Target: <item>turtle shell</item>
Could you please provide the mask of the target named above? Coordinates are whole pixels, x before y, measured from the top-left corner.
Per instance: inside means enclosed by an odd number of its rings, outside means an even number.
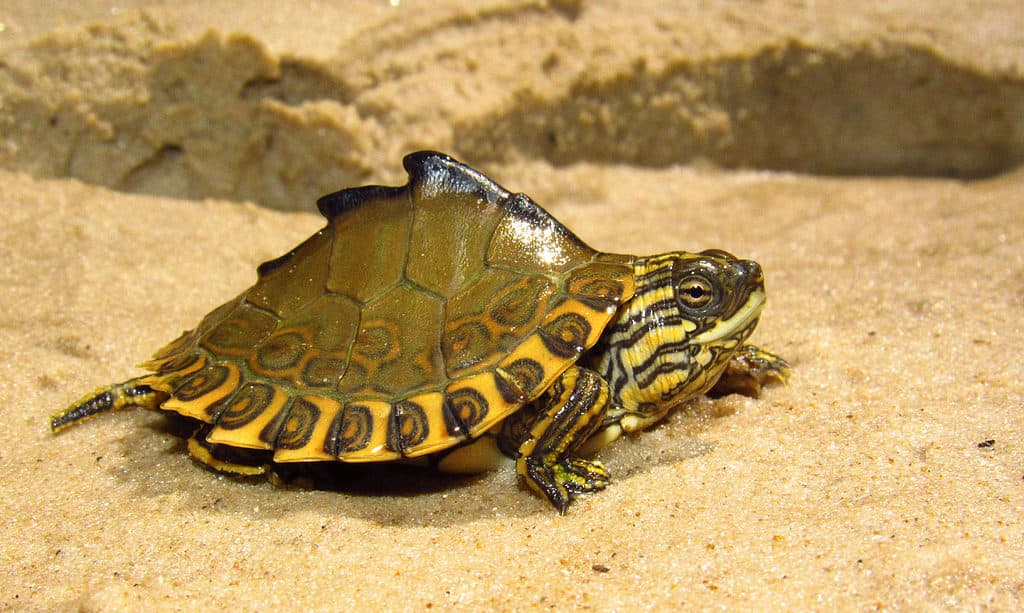
[[[441,153],[419,152],[403,159],[410,181],[403,187],[370,186],[344,190],[321,198],[317,204],[328,225],[287,254],[259,266],[257,284],[206,316],[197,328],[182,335],[143,365],[155,372],[140,382],[170,395],[161,407],[211,424],[206,441],[235,447],[274,450],[274,461],[385,461],[437,452],[481,434],[536,397],[597,340],[622,301],[633,294],[631,257],[596,253],[524,194],[511,194],[485,176]]]

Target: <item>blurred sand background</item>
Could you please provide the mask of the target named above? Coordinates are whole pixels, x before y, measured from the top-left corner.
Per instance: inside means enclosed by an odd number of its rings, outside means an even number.
[[[1024,605],[1024,170],[1024,5],[1016,1],[731,1],[688,3],[581,1],[207,3],[85,0],[56,10],[37,2],[7,0],[0,9],[0,580],[0,608],[7,610],[234,610],[390,608],[617,609],[688,607],[732,609],[1021,609]],[[255,265],[289,249],[322,224],[312,203],[321,194],[360,183],[404,183],[400,156],[421,147],[446,151],[538,201],[597,249],[634,253],[721,248],[762,262],[770,300],[753,340],[786,356],[796,369],[789,387],[771,387],[759,401],[736,396],[694,402],[649,433],[616,444],[601,455],[617,481],[603,493],[576,502],[565,518],[516,485],[511,470],[466,479],[434,478],[332,491],[288,490],[226,479],[193,465],[171,424],[161,415],[139,411],[106,416],[53,437],[46,418],[91,389],[138,374],[135,364],[253,281]]]

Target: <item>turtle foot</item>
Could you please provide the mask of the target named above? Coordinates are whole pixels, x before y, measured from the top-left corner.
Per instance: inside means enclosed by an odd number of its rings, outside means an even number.
[[[723,396],[728,394],[737,393],[755,398],[760,397],[762,389],[769,382],[787,383],[792,369],[788,362],[780,356],[751,345],[745,345],[739,349],[729,362],[724,372],[709,393],[713,396]]]
[[[610,484],[610,475],[601,462],[574,457],[564,459],[549,465],[537,464],[529,461],[523,479],[529,487],[545,495],[558,510],[560,514],[564,515],[570,503],[580,495],[602,490]]]

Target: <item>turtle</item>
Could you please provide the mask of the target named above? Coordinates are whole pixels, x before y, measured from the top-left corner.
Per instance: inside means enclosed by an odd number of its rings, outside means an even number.
[[[327,225],[286,254],[258,266],[256,284],[213,311],[142,365],[149,373],[95,391],[50,418],[53,432],[110,410],[134,407],[174,412],[195,423],[187,448],[198,463],[231,476],[270,476],[286,463],[336,462],[349,463],[398,462],[425,464],[447,473],[479,473],[513,459],[518,481],[543,496],[563,515],[573,498],[606,488],[611,476],[594,453],[617,437],[649,428],[677,406],[716,387],[759,395],[763,383],[786,380],[790,367],[781,357],[744,343],[757,324],[766,298],[761,266],[717,249],[695,253],[676,251],[645,257],[599,252],[588,245],[525,194],[509,192],[478,171],[444,154],[423,150],[403,158],[409,181],[398,187],[373,185],[344,189],[316,201]]]

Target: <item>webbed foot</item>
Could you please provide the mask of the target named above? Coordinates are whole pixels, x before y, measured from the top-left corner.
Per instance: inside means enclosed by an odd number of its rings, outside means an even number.
[[[526,473],[525,477],[530,487],[543,493],[561,514],[565,513],[571,501],[580,495],[598,491],[608,486],[611,482],[609,473],[600,461],[577,458],[568,458],[547,466],[542,462],[527,461]]]
[[[573,365],[552,386],[547,396],[543,415],[533,426],[518,450],[517,471],[521,482],[547,498],[563,515],[572,500],[579,495],[604,489],[611,481],[608,472],[599,461],[581,458],[577,454],[580,447],[601,425],[607,410],[609,395],[608,385],[597,372]]]
[[[777,355],[752,345],[744,345],[734,355],[718,381],[708,393],[713,396],[722,396],[733,393],[737,393],[755,398],[760,396],[763,386],[771,382],[787,383],[791,373],[791,367],[787,361]]]

